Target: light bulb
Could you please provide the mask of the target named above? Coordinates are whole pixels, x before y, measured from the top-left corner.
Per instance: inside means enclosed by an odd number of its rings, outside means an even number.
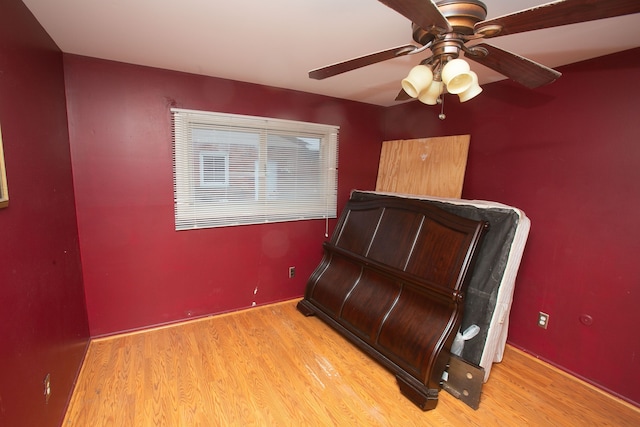
[[[470,66],[465,60],[458,58],[450,61],[445,65],[442,71],[442,81],[446,86],[449,93],[454,94],[458,94],[465,91],[471,86],[473,79],[472,75],[470,73]]]
[[[432,82],[433,78],[433,72],[427,65],[418,65],[413,67],[405,79],[402,80],[401,84],[404,91],[413,98],[417,98],[420,94],[422,92],[427,89]]]

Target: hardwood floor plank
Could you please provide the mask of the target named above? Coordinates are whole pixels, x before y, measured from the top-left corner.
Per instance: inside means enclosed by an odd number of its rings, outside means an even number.
[[[505,352],[504,361],[494,366],[490,379],[484,386],[479,410],[475,411],[443,390],[436,410],[423,412],[400,394],[394,376],[315,317],[306,318],[295,309],[296,300],[130,334],[91,341],[63,426],[185,426],[444,426],[572,426],[579,425],[640,426],[640,410],[509,346]]]

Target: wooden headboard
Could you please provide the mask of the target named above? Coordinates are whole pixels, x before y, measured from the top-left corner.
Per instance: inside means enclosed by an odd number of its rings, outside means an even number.
[[[305,315],[316,315],[372,357],[395,373],[402,393],[425,411],[436,407],[442,377],[450,357],[449,350],[461,320],[465,289],[478,247],[489,223],[464,218],[447,212],[424,201],[386,196],[366,201],[350,199],[343,211],[330,241],[324,243],[324,257],[307,282],[304,299],[299,302],[298,309]]]

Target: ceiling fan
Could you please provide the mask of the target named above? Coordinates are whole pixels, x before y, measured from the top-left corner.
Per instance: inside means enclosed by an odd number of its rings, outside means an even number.
[[[441,102],[444,91],[459,95],[461,102],[469,100],[482,91],[478,84],[476,76],[461,56],[481,64],[529,88],[535,88],[555,81],[562,73],[516,54],[479,41],[485,39],[553,27],[631,14],[640,12],[640,0],[559,0],[492,19],[486,20],[487,6],[479,0],[378,0],[382,3],[409,19],[412,23],[413,38],[420,46],[409,44],[362,56],[310,71],[308,77],[319,80],[397,57],[430,51],[431,55],[418,64],[402,82],[402,89],[395,100],[400,101],[416,98],[427,104],[433,105]]]

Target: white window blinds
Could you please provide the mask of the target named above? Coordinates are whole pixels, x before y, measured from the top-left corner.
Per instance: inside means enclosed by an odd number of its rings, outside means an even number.
[[[311,123],[219,113],[179,109],[171,109],[173,117],[173,145],[175,230],[312,219],[336,218],[337,206],[337,185],[338,127]]]

